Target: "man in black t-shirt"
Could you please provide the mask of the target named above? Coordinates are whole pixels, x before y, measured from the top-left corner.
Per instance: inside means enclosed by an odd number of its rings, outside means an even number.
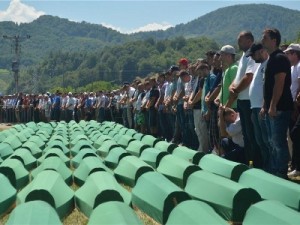
[[[262,110],[262,114],[266,114],[267,123],[269,126],[270,133],[268,133],[272,146],[273,151],[271,154],[273,164],[272,166],[272,173],[280,177],[287,178],[289,156],[289,152],[287,140],[287,133],[291,112],[293,109],[293,102],[290,88],[291,84],[291,66],[289,61],[285,54],[279,49],[281,38],[280,32],[276,29],[267,29],[263,31],[262,43],[263,45],[270,55],[269,60],[266,66],[264,86],[264,106]]]

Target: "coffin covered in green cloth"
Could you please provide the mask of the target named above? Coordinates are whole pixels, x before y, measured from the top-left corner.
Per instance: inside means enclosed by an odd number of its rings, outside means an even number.
[[[51,141],[60,141],[66,146],[70,145],[69,144],[69,141],[65,138],[62,136],[58,135],[54,135],[49,139],[49,143]]]
[[[94,150],[90,149],[83,149],[73,158],[72,158],[71,162],[73,167],[75,168],[79,168],[78,167],[83,159],[87,157],[99,157],[95,152]]]
[[[136,214],[132,208],[131,208],[126,204],[122,202],[114,201],[110,201],[112,202],[108,202],[101,204],[94,209],[91,215],[89,220],[88,225],[114,225],[118,224],[127,225],[141,225],[143,224],[138,218]]]
[[[60,150],[67,156],[69,156],[70,152],[70,151],[62,141],[56,140],[52,140],[54,141],[50,141],[47,143],[47,147],[44,150],[44,152],[48,152],[50,148],[51,149],[56,148],[62,149]]]
[[[115,139],[116,141],[121,147],[126,148],[129,144],[130,142],[135,140],[134,138],[128,135],[122,135],[121,138],[117,139]]]
[[[249,169],[242,174],[239,180],[239,183],[245,186],[250,187],[256,190],[260,194],[263,199],[272,200],[277,200],[290,207],[300,212],[300,185],[283,179],[270,174],[258,169]]]
[[[14,135],[8,137],[1,143],[6,143],[10,145],[14,150],[22,146],[22,142]]]
[[[174,184],[161,174],[157,172],[149,172],[144,174],[140,177],[132,191],[132,204],[137,207],[155,220],[160,223],[165,224],[173,208],[183,201],[191,199],[187,193]]]
[[[178,146],[180,147],[176,147],[172,152],[172,155],[176,156],[192,163],[196,165],[198,165],[198,164],[201,159],[205,154],[205,153],[193,150],[189,148],[182,146]]]
[[[123,158],[122,158],[119,163],[117,167],[114,171],[114,173],[116,177],[119,181],[124,183],[132,187],[133,187],[141,175],[150,171],[153,171],[153,168],[140,159],[135,156],[127,156]]]
[[[130,136],[132,137],[138,132],[136,130],[132,129],[128,129],[125,134]]]
[[[12,206],[16,199],[16,195],[17,191],[16,190],[12,185],[7,177],[0,173],[0,212],[0,216],[8,210],[10,206]]]
[[[160,141],[160,139],[158,139],[150,135],[147,135],[143,136],[143,137],[141,141],[145,144],[151,146],[149,147],[154,147],[156,143]]]
[[[158,167],[157,166],[157,171],[163,174],[164,175],[174,183],[179,186],[179,187],[184,188],[187,180],[190,175],[199,170],[200,170],[200,167],[193,164],[185,160],[172,155],[165,155],[161,160]]]
[[[126,152],[127,151],[131,154],[135,156],[139,157],[142,151],[149,147],[150,146],[146,145],[142,142],[138,140],[134,140],[130,142],[126,148]]]
[[[45,142],[38,136],[36,135],[31,136],[28,140],[30,143],[30,141],[36,143],[38,147],[42,150],[43,150],[45,146]]]
[[[82,212],[88,217],[90,216],[92,212],[97,206],[106,202],[113,201],[119,201],[124,202],[128,205],[132,204],[131,203],[131,194],[117,182],[114,176],[109,173],[101,171],[92,174],[88,177],[84,185],[77,190],[75,194],[75,199],[76,205],[80,210]]]
[[[137,133],[133,135],[133,138],[137,140],[140,140],[141,141],[144,136],[146,135],[141,133]]]
[[[106,157],[104,161],[105,165],[112,169],[115,169],[118,165],[120,160],[125,157],[130,155],[130,153],[129,153],[121,147],[115,147],[111,149],[109,153]]]
[[[29,139],[21,133],[17,133],[16,135],[15,133],[15,137],[18,139],[19,139],[20,142],[23,143],[27,141]]]
[[[193,225],[191,224],[212,225],[228,225],[228,222],[221,217],[207,204],[201,201],[195,200],[188,200],[183,202],[182,202],[175,207],[171,212],[167,221],[166,225],[172,225],[187,224]]]
[[[35,157],[33,157],[33,156],[29,150],[22,148],[18,148],[10,157],[10,158],[14,158],[20,160],[23,164],[26,170],[30,170],[37,167],[37,161]]]
[[[248,210],[245,216],[245,218],[243,222],[243,225],[254,225],[258,224],[267,225],[295,225],[300,223],[300,213],[284,205],[280,202],[272,200],[266,200],[257,203],[251,206]]]
[[[52,148],[48,150],[46,150],[48,151],[37,160],[37,164],[40,165],[46,158],[56,156],[60,158],[66,165],[68,167],[70,167],[70,159],[64,154],[60,148]]]
[[[73,181],[72,176],[72,172],[61,159],[57,156],[53,156],[51,157],[47,157],[42,163],[42,164],[32,171],[31,172],[31,177],[34,178],[42,171],[47,170],[53,170],[59,173],[67,184],[70,185],[71,185]]]
[[[115,140],[107,140],[105,141],[104,141],[100,147],[96,150],[97,154],[103,157],[106,157],[111,149],[115,147],[120,147]]]
[[[22,146],[22,148],[28,149],[35,158],[39,158],[42,154],[43,153],[41,149],[40,148],[37,143],[30,141],[25,142]]]
[[[170,154],[166,151],[162,151],[158,149],[154,148],[146,148],[141,154],[140,159],[142,160],[151,166],[156,169],[158,167],[161,160],[164,156],[169,155]]]
[[[97,149],[102,145],[104,141],[108,140],[112,140],[112,136],[111,138],[110,136],[101,134],[94,142],[93,146]]]
[[[76,145],[72,147],[70,151],[72,156],[76,156],[79,152],[80,150],[85,149],[85,148],[94,150],[96,153],[96,149],[92,146],[91,141],[87,140],[79,140],[76,144]]]
[[[18,206],[14,209],[10,215],[6,225],[15,225],[19,224],[26,225],[40,224],[47,225],[62,225],[62,224],[57,213],[53,207],[46,202],[44,201],[36,200],[38,201],[32,201],[24,203]]]
[[[64,181],[60,174],[55,171],[51,170],[44,170],[37,175],[36,178],[17,194],[17,205],[22,204],[26,202],[38,200],[42,200],[46,202],[56,209],[56,211],[61,219],[69,214],[74,208],[74,192],[67,185]]]
[[[79,135],[75,137],[75,138],[70,141],[70,146],[71,148],[75,146],[79,141],[86,141],[90,143],[88,144],[93,144],[93,142],[89,140],[89,139],[86,135],[82,134]]]
[[[99,130],[93,132],[88,136],[90,140],[94,143],[103,135]]]
[[[14,149],[7,143],[0,143],[0,157],[4,160],[14,153]]]
[[[203,170],[208,171],[227,178],[232,180],[238,182],[239,179],[242,173],[249,169],[246,165],[239,163],[234,162],[215,155],[213,154],[207,154],[200,160],[199,165]]]
[[[40,136],[40,134],[44,136],[46,138],[46,142],[50,137],[51,131],[51,127],[50,130],[46,128],[41,128],[35,133]]]
[[[26,186],[29,181],[29,173],[25,168],[21,161],[20,161],[16,159],[10,159],[10,158],[3,161],[0,166],[0,173],[1,173],[7,177],[12,185],[18,190]]]
[[[176,144],[171,143],[164,141],[159,141],[155,144],[154,148],[164,151],[166,151],[170,153],[172,153],[174,149],[178,147]]]
[[[246,187],[226,178],[217,175],[209,172],[203,171],[197,171],[189,176],[186,186],[184,190],[191,196],[195,199],[203,201],[207,203],[214,208],[217,213],[222,216],[225,220],[229,220],[235,222],[242,222],[245,214],[248,208],[253,204],[261,200],[260,196],[254,189]]]
[[[104,164],[102,160],[102,159],[95,157],[89,157],[91,156],[84,158],[77,169],[74,171],[73,175],[73,179],[74,181],[77,185],[82,186],[86,180],[89,175],[97,171],[106,171],[112,173]]]

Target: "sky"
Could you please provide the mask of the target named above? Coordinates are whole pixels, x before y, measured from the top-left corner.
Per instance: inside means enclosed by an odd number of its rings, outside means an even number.
[[[286,1],[272,0],[263,1],[235,0],[190,0],[186,1],[180,0],[165,0],[161,1],[147,0],[112,0],[108,1],[100,0],[65,0],[61,1],[55,0],[0,0],[0,21],[12,21],[18,23],[29,23],[36,19],[42,15],[50,15],[68,19],[71,21],[80,22],[84,21],[89,23],[102,25],[124,33],[132,33],[142,31],[163,30],[181,23],[186,23],[219,8],[238,4],[263,3],[282,6],[291,9],[300,10],[300,0],[290,0]]]

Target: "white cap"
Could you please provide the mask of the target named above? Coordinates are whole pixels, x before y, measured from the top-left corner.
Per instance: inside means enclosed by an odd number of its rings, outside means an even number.
[[[300,51],[300,45],[298,44],[293,43],[291,44],[290,44],[284,52],[287,52],[292,50],[295,51]]]
[[[221,52],[228,53],[226,54],[231,54],[235,55],[236,53],[235,48],[233,46],[229,45],[226,45],[222,47],[220,51]]]

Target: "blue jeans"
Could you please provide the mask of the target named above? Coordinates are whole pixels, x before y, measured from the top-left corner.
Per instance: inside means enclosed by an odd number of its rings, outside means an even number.
[[[271,150],[272,152],[271,144],[269,140],[268,135],[266,120],[264,117],[263,120],[259,114],[261,108],[253,108],[252,111],[251,117],[253,124],[254,129],[255,139],[257,143],[260,147],[262,159],[262,167],[265,171],[270,172],[271,168],[270,162]]]
[[[198,141],[195,131],[194,120],[193,109],[187,109],[185,112],[185,124],[184,141],[186,142],[183,142],[185,146],[195,150],[197,150],[199,144]]]
[[[251,119],[251,111],[250,100],[238,100],[237,103],[237,107],[240,117],[242,127],[242,131],[244,138],[245,154],[246,162],[253,161],[255,167],[261,167],[262,161],[260,153],[261,151],[257,143],[256,142],[254,132],[254,128]]]
[[[291,113],[290,111],[277,111],[277,115],[275,117],[271,117],[267,115],[266,120],[267,118],[267,122],[268,130],[269,130],[268,134],[271,140],[272,148],[271,159],[272,157],[272,173],[281,177],[286,177],[288,169],[289,154],[289,150],[287,140],[287,132],[288,130]]]

